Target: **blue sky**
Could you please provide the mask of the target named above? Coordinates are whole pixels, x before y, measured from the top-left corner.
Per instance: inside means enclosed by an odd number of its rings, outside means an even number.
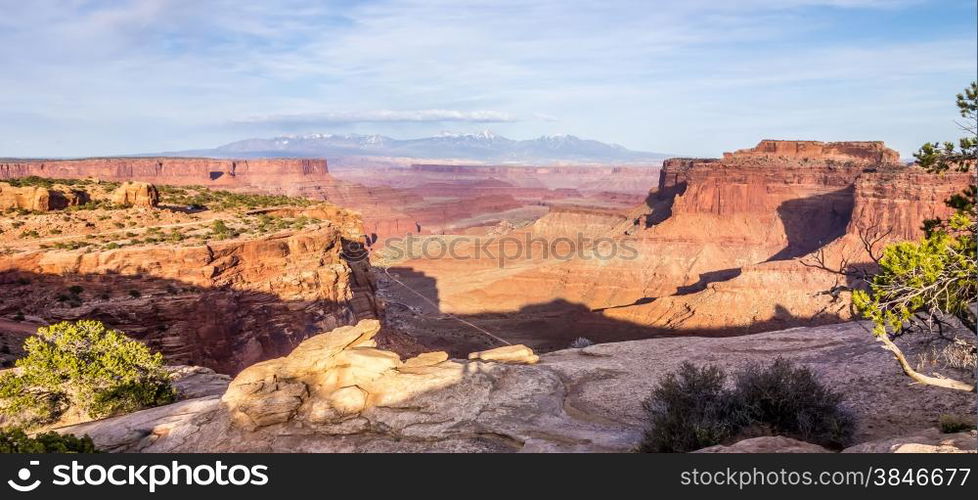
[[[0,156],[68,156],[121,154],[211,147],[242,138],[321,132],[377,133],[403,138],[486,129],[516,139],[567,133],[649,151],[710,156],[755,144],[759,139],[883,140],[908,157],[921,142],[958,137],[953,96],[976,77],[978,53],[975,0],[709,0],[580,2],[571,0],[420,1],[70,0],[33,2],[0,0]]]

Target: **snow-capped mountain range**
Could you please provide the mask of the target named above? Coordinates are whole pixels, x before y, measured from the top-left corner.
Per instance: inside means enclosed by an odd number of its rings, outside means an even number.
[[[531,162],[536,163],[570,161],[610,163],[633,163],[658,162],[669,155],[659,153],[632,151],[621,146],[567,135],[544,136],[527,140],[513,140],[486,131],[479,133],[443,133],[435,136],[415,139],[397,139],[380,135],[336,134],[315,134],[295,136],[282,136],[268,139],[254,138],[233,142],[213,149],[173,152],[165,155],[194,155],[220,157],[401,157],[425,159],[449,159],[488,162]]]

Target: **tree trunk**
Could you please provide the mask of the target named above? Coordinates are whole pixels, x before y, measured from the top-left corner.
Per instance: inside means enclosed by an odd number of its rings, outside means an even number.
[[[953,379],[933,377],[922,374],[913,369],[898,346],[884,334],[876,338],[883,343],[883,347],[887,350],[891,352],[900,364],[905,374],[919,383],[968,392],[976,392],[975,386]]]

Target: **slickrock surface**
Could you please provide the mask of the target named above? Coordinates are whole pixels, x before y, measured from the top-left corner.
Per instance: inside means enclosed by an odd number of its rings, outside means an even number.
[[[933,426],[941,413],[975,414],[975,395],[911,384],[891,358],[860,324],[852,323],[725,338],[669,338],[605,344],[544,354],[535,365],[452,360],[420,363],[403,362],[395,355],[367,346],[378,325],[366,321],[308,339],[287,357],[256,364],[238,375],[223,397],[200,398],[101,421],[60,429],[64,432],[90,434],[98,445],[110,451],[181,452],[275,452],[568,451],[629,451],[640,441],[644,423],[641,402],[664,375],[675,372],[683,360],[734,367],[753,360],[769,361],[779,355],[814,368],[824,382],[842,392],[859,421],[858,443],[911,434]]]
[[[166,367],[173,385],[176,390],[180,400],[199,398],[224,394],[231,380],[230,376],[217,373],[207,367],[180,365]]]

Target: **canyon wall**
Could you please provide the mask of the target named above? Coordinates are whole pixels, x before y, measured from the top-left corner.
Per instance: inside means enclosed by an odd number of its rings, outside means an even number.
[[[949,213],[942,201],[974,182],[972,174],[930,174],[920,168],[893,163],[898,154],[877,142],[816,143],[812,142],[762,141],[759,147],[727,154],[723,159],[675,159],[664,162],[658,184],[641,206],[625,213],[625,222],[579,218],[589,235],[604,234],[635,251],[604,258],[596,250],[564,260],[542,258],[509,262],[506,266],[483,260],[419,259],[404,264],[435,282],[440,310],[477,318],[481,314],[552,314],[555,308],[580,315],[575,323],[592,325],[592,340],[604,338],[601,328],[612,332],[633,325],[635,337],[672,333],[746,333],[797,325],[838,321],[849,318],[848,301],[824,292],[840,284],[838,275],[805,265],[817,251],[840,260],[843,250],[850,263],[869,263],[858,234],[874,227],[886,232],[877,244],[920,237],[922,220]],[[525,230],[530,234],[550,237],[582,228],[566,222],[567,214],[553,213]],[[465,280],[451,279],[464,274]]]
[[[949,217],[954,211],[943,202],[975,181],[973,172],[950,172],[938,175],[913,167],[885,166],[860,176],[854,186],[852,216],[841,236],[807,254],[789,260],[767,261],[745,266],[731,279],[711,284],[695,294],[667,296],[648,304],[607,312],[610,317],[647,324],[667,325],[671,329],[691,330],[716,328],[722,324],[730,332],[751,332],[807,324],[824,324],[852,318],[848,296],[836,293],[837,287],[861,286],[853,279],[817,267],[840,270],[846,265],[872,271],[876,267],[865,247],[868,241],[876,258],[886,244],[898,241],[915,240],[923,236],[923,220]]]
[[[46,322],[87,318],[102,320],[163,353],[171,364],[203,365],[224,373],[234,373],[258,361],[286,354],[308,336],[380,314],[368,263],[344,259],[344,243],[362,240],[362,226],[357,214],[333,207],[328,213],[316,212],[327,221],[301,230],[281,232],[253,239],[213,241],[201,246],[139,246],[108,250],[45,250],[0,255],[0,315],[20,314]],[[72,287],[79,287],[85,300],[80,305],[59,299]]]

